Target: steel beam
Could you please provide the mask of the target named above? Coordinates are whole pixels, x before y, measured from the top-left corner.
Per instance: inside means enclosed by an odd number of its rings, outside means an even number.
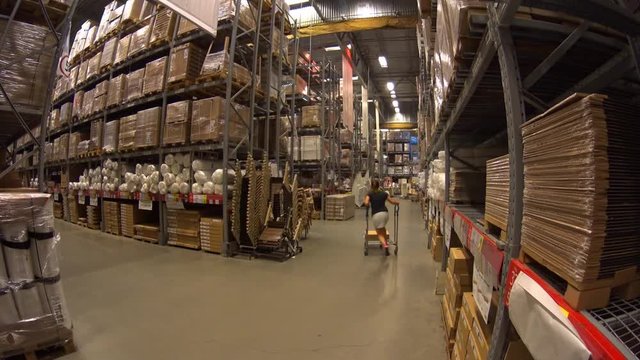
[[[523,202],[524,175],[522,134],[520,128],[526,118],[522,90],[522,86],[515,48],[509,26],[499,20],[497,13],[493,8],[489,8],[490,23],[488,27],[496,44],[501,73],[506,115],[509,153],[509,187],[508,236],[508,243],[505,252],[500,288],[499,304],[489,351],[489,359],[498,360],[503,358],[510,324],[508,313],[503,300],[502,292],[505,286],[508,265],[512,259],[518,256],[520,248]],[[512,4],[520,1],[511,1]]]
[[[590,23],[587,21],[583,21],[563,42],[550,53],[548,57],[543,60],[523,81],[524,88],[528,89],[532,86],[557,63],[580,38],[588,28]]]
[[[598,68],[592,73],[557,97],[552,102],[552,104],[556,104],[563,100],[572,94],[578,92],[585,92],[589,93],[599,91],[624,75],[635,67],[635,62],[632,55],[631,49],[627,47]]]
[[[634,62],[637,74],[640,76],[640,36],[637,36],[633,37],[629,36],[628,38],[629,46],[630,47]]]
[[[450,144],[449,137],[447,134],[444,138],[444,150],[445,154],[444,167],[444,172],[445,176],[444,183],[444,198],[445,206],[449,204],[450,198],[449,196],[450,188],[451,161]],[[442,247],[441,267],[440,270],[445,273],[447,269],[448,258],[449,254],[449,248],[451,244],[451,240],[449,235],[449,246],[445,242]],[[447,226],[452,226],[452,224],[447,224],[445,220],[444,225],[444,237],[446,237]]]

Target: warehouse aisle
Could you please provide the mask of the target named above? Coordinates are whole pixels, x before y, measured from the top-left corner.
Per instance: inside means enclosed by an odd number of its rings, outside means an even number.
[[[195,251],[153,245],[92,231],[60,221],[56,224],[63,237],[61,249],[63,278],[79,351],[64,359],[201,359],[214,357],[224,359],[306,359],[424,359],[439,360],[445,357],[439,298],[433,295],[434,281],[434,265],[428,255],[418,204],[403,201],[400,216],[400,256],[384,258],[379,250],[372,250],[367,258],[362,255],[363,211],[357,210],[355,219],[343,222],[315,222],[309,238],[303,242],[304,253],[284,263],[261,260],[228,259]]]

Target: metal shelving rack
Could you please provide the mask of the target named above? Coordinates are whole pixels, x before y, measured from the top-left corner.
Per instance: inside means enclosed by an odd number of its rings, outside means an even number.
[[[237,144],[230,143],[228,122],[225,122],[222,142],[188,144],[177,146],[161,145],[154,149],[136,150],[129,152],[103,153],[99,156],[58,161],[40,162],[48,174],[65,168],[68,173],[71,165],[83,164],[90,168],[100,165],[107,159],[121,160],[136,159],[142,162],[161,164],[166,154],[177,153],[202,154],[220,161],[222,168],[231,169],[248,154],[261,159],[263,152],[269,154],[270,122],[275,122],[276,133],[280,131],[279,116],[288,116],[294,129],[290,108],[295,104],[295,97],[291,99],[291,105],[282,100],[282,87],[269,85],[269,89],[275,89],[275,100],[268,94],[258,96],[259,74],[257,70],[261,60],[268,64],[269,69],[276,68],[274,84],[282,84],[282,75],[293,73],[292,66],[286,59],[289,51],[289,39],[297,47],[297,26],[280,4],[263,1],[251,1],[252,16],[256,22],[255,28],[246,28],[240,24],[237,14],[241,8],[242,0],[234,0],[236,14],[231,19],[219,22],[216,37],[201,30],[179,37],[177,33],[181,16],[177,15],[175,29],[168,42],[132,57],[55,99],[51,105],[55,107],[72,100],[77,90],[89,89],[99,83],[133,68],[143,66],[149,61],[166,56],[165,75],[170,67],[170,56],[177,46],[194,41],[212,49],[228,36],[229,42],[229,68],[224,78],[193,84],[178,88],[168,88],[166,75],[162,92],[114,107],[50,132],[43,131],[43,139],[51,139],[88,126],[92,121],[101,120],[105,122],[148,107],[161,106],[162,110],[159,131],[160,139],[164,131],[167,104],[174,101],[196,97],[204,98],[218,95],[225,98],[225,118],[229,118],[235,108],[230,104],[241,95],[249,99],[250,117],[246,136]],[[161,234],[160,244],[165,245],[168,239],[166,198],[198,204],[191,195],[169,195],[164,196],[155,195],[147,197],[158,203]],[[251,81],[240,89],[233,88],[234,64],[242,62],[252,74]],[[209,205],[225,208],[230,204],[227,171],[223,178],[223,196],[213,195],[214,201],[208,201]],[[231,255],[230,248],[233,241],[230,237],[228,211],[222,211],[224,227],[223,255]],[[136,30],[141,22],[152,20],[158,14],[157,9],[148,18],[128,28],[121,29],[116,36],[121,37]],[[276,137],[275,151],[271,157],[280,171],[284,168],[279,151],[279,138]],[[264,146],[260,147],[257,132],[259,125],[264,129]],[[280,47],[272,44],[275,29],[280,29]],[[105,198],[120,199],[119,195],[99,193]],[[226,93],[222,94],[211,91],[223,85]],[[15,151],[23,151],[35,145],[31,143],[20,147]],[[127,199],[138,200],[141,194],[132,194]],[[42,129],[47,129],[46,122],[48,116],[44,116]],[[34,171],[34,166],[26,167],[21,171]],[[270,84],[272,74],[269,70],[267,78]],[[272,52],[277,49],[279,55],[273,57]]]
[[[443,149],[445,153],[445,204],[433,204],[434,213],[441,217],[442,232],[447,233],[454,224],[456,216],[471,224],[476,220],[448,205],[448,177],[452,153],[465,141],[481,146],[496,143],[500,137],[506,137],[510,159],[510,197],[508,219],[508,242],[504,244],[493,243],[494,254],[500,254],[503,260],[495,266],[501,276],[499,280],[500,301],[497,311],[489,352],[489,359],[501,359],[504,355],[510,322],[504,293],[508,286],[507,278],[514,266],[523,268],[538,279],[533,272],[516,260],[519,253],[523,205],[523,147],[520,127],[530,115],[542,112],[560,100],[574,92],[599,92],[635,65],[636,75],[640,70],[638,59],[638,37],[640,33],[640,18],[620,6],[621,2],[608,2],[595,0],[575,1],[540,0],[514,0],[492,3],[487,6],[488,17],[483,23],[481,40],[467,72],[456,79],[456,89],[443,105],[441,116],[433,134],[427,140],[426,156],[428,161],[436,157],[437,151]],[[628,354],[629,349],[637,353],[637,338],[632,331],[637,331],[637,319],[630,322],[632,314],[637,315],[637,302],[632,304],[613,302],[608,308],[583,314],[570,310],[570,316],[584,328],[583,340],[595,354],[624,358],[622,352]],[[600,64],[589,63],[580,65],[591,66],[587,73],[575,72],[573,81],[555,82],[550,69],[561,62],[580,38],[596,43],[609,44],[608,55]],[[524,78],[520,68],[527,55],[518,56],[519,42],[553,34],[565,34],[557,40],[555,50],[535,66],[529,65],[529,74]],[[564,13],[583,21],[572,28],[564,24],[514,18],[519,6]],[[464,133],[465,128],[477,124],[472,122],[474,117],[482,117],[478,105],[493,105],[492,112],[507,120],[490,133]],[[591,24],[611,29],[627,36],[627,41],[611,40],[603,43],[602,35],[586,31]],[[421,111],[433,119],[433,100],[427,87],[422,89],[422,96],[430,101],[421,104]],[[497,109],[502,104],[481,97],[487,91],[493,93],[500,91],[504,96],[504,109]],[[629,89],[615,89],[619,95],[638,98],[638,90],[630,84]],[[426,76],[427,64],[434,60],[429,51],[423,59],[422,76]],[[558,302],[564,302],[544,280],[538,280]],[[627,349],[618,353],[610,349],[613,340]],[[539,81],[544,83],[544,91],[531,85]],[[443,248],[443,267],[445,267],[448,249]],[[436,13],[437,0],[432,0],[432,14]],[[435,19],[431,18],[431,31],[435,32]],[[534,31],[536,35],[526,34],[527,30]]]

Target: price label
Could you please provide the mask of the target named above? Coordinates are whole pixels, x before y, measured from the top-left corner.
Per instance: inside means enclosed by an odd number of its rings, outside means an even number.
[[[476,259],[481,257],[482,252],[483,240],[484,239],[481,233],[474,227],[473,226],[471,233],[470,242],[469,246],[471,252]]]
[[[450,248],[451,230],[452,228],[450,223],[448,223],[445,219],[444,226],[444,240],[446,248]]]
[[[184,204],[178,195],[168,194],[166,196],[166,204],[168,209],[181,210],[185,209],[184,208]]]
[[[493,288],[491,284],[487,279],[486,275],[474,264],[473,282],[472,287],[473,296],[476,302],[477,307],[486,324],[489,319],[489,315],[491,307],[491,303]]]
[[[144,210],[149,211],[153,210],[153,201],[146,199],[148,200],[141,200],[143,199],[139,200],[138,205],[139,210]]]
[[[193,202],[199,204],[207,204],[207,199],[206,195],[193,195]]]
[[[215,198],[214,203],[214,204],[219,205],[221,204],[221,200],[219,198]]]
[[[79,195],[78,200],[78,204],[85,205],[86,197],[83,195]]]
[[[94,196],[90,197],[90,206],[98,206],[98,198]]]

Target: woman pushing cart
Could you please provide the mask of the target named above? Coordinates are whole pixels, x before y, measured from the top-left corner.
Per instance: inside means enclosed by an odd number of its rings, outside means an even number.
[[[367,208],[366,212],[367,224],[364,245],[364,254],[368,256],[368,242],[375,236],[385,251],[385,256],[389,255],[388,243],[389,235],[386,228],[386,225],[389,219],[389,213],[385,203],[388,202],[394,205],[394,235],[395,241],[391,244],[395,246],[395,254],[397,254],[398,248],[397,237],[399,206],[399,202],[393,198],[386,192],[380,189],[380,184],[379,180],[373,180],[371,190],[364,199],[364,204]],[[368,220],[369,206],[371,209],[372,222],[376,232],[369,232],[368,227]]]

